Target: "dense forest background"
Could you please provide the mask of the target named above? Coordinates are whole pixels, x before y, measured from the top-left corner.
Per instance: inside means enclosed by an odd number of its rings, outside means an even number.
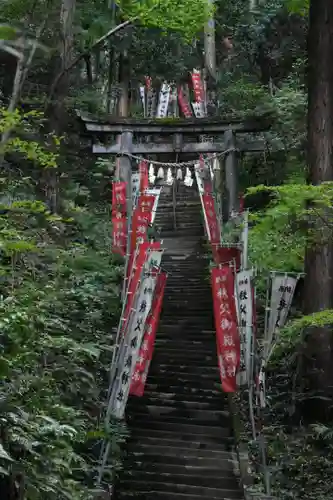
[[[110,183],[114,166],[112,161],[93,158],[88,142],[82,136],[76,112],[107,113],[138,116],[141,112],[138,87],[148,73],[156,85],[165,79],[184,82],[190,69],[203,66],[203,27],[209,15],[205,0],[172,0],[143,2],[94,0],[2,0],[0,7],[0,188],[0,317],[1,335],[0,368],[2,387],[0,402],[0,497],[5,499],[54,500],[92,498],[99,439],[106,434],[99,421],[106,395],[113,337],[120,313],[121,260],[111,253]],[[251,263],[260,267],[259,298],[268,269],[304,272],[291,322],[282,333],[271,362],[267,392],[269,404],[263,419],[274,491],[278,498],[327,499],[333,496],[332,358],[332,269],[333,261],[331,204],[332,200],[333,88],[333,7],[323,0],[310,1],[310,12],[306,0],[215,0],[217,75],[212,84],[216,95],[214,114],[241,116],[269,114],[272,127],[266,135],[267,151],[241,158],[241,190],[248,190],[253,223],[250,233]],[[109,461],[110,481],[121,467],[121,448],[127,430],[118,425],[110,429],[113,445]]]

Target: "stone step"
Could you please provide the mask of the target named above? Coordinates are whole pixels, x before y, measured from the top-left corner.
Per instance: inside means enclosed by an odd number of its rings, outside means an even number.
[[[196,450],[197,453],[200,453],[200,450],[205,450],[207,451],[212,450],[219,451],[227,453],[230,451],[228,442],[218,443],[212,440],[207,442],[201,440],[193,441],[187,441],[180,438],[176,439],[173,435],[173,437],[168,439],[168,438],[162,434],[158,436],[151,436],[147,435],[143,436],[142,435],[138,436],[136,433],[136,436],[130,439],[129,439],[128,443],[131,444],[131,448],[137,445],[139,450],[141,444],[149,446],[154,446],[156,445],[166,447],[171,447],[175,448],[184,449],[183,448]]]
[[[142,492],[147,491],[147,486],[150,486],[153,491],[167,493],[167,492],[178,496],[179,493],[201,496],[201,498],[223,498],[227,497],[230,499],[239,499],[240,492],[236,485],[233,489],[226,489],[226,487],[217,488],[201,486],[192,486],[187,484],[163,482],[156,482],[152,481],[152,484],[146,484],[146,478],[144,477],[141,481],[137,479],[130,480],[124,485],[127,490]]]
[[[154,442],[148,443],[146,441],[138,443],[136,442],[129,443],[129,451],[137,460],[144,455],[159,455],[165,459],[167,457],[178,458],[180,457],[194,460],[191,461],[200,463],[203,460],[215,460],[223,462],[229,462],[231,459],[231,454],[229,451],[204,448],[197,449],[190,447],[186,447],[186,442],[181,448],[178,444],[173,446],[166,446],[158,442]]]
[[[173,365],[169,363],[163,364],[157,364],[156,362],[152,364],[150,373],[155,374],[159,373],[162,377],[166,376],[170,373],[176,373],[182,376],[186,375],[202,377],[211,377],[215,378],[218,376],[219,372],[218,366],[210,365],[212,366],[207,366],[202,363],[200,365],[192,364],[187,364],[185,359],[182,364]]]
[[[138,440],[142,439],[143,441],[149,439],[163,441],[170,443],[186,443],[186,446],[195,448],[199,445],[202,446],[214,444],[214,445],[221,446],[221,449],[229,449],[233,443],[233,439],[230,435],[229,430],[227,436],[223,436],[223,440],[217,438],[215,434],[210,433],[210,428],[207,428],[207,434],[202,433],[194,436],[191,432],[185,433],[182,428],[178,433],[174,430],[170,431],[166,431],[165,429],[161,429],[141,428],[135,427],[135,438]],[[172,469],[173,466],[169,468]]]
[[[163,422],[156,420],[147,421],[147,417],[141,419],[135,419],[129,424],[134,435],[136,428],[167,432],[171,432],[175,435],[185,435],[185,434],[198,437],[201,435],[210,436],[220,440],[230,436],[230,428],[210,425],[195,424],[191,423],[188,419],[184,422],[163,421]]]
[[[193,486],[197,486],[217,488],[235,489],[239,489],[237,478],[226,475],[224,477],[218,469],[212,472],[205,470],[202,471],[196,467],[192,474],[191,468],[185,468],[181,471],[177,469],[173,472],[156,471],[155,469],[151,471],[145,470],[144,477],[148,484],[169,482],[173,484],[179,484]],[[136,480],[140,479],[142,472],[141,470],[137,471],[134,470],[129,479]],[[204,475],[200,473],[204,471]]]
[[[210,367],[217,367],[217,360],[216,355],[205,356],[198,352],[191,356],[186,355],[184,360],[184,353],[180,352],[176,353],[179,355],[173,355],[169,353],[165,353],[161,350],[159,351],[155,350],[154,354],[153,363],[157,365],[162,364],[167,364],[170,366],[175,367],[181,365],[185,363],[189,366],[196,366],[200,363]]]
[[[166,464],[170,463],[181,466],[187,465],[191,465],[210,468],[214,465],[218,465],[221,471],[228,471],[232,472],[233,468],[233,464],[231,458],[231,453],[226,453],[219,456],[217,453],[212,455],[206,456],[200,456],[197,452],[190,449],[182,452],[172,448],[167,448],[163,449],[163,454],[161,454],[162,448],[156,448],[156,453],[150,453],[146,450],[143,452],[130,450],[130,453],[134,460],[138,462],[142,461],[153,464]]]
[[[228,417],[222,411],[221,413],[205,411],[207,412],[197,412],[195,415],[193,411],[179,410],[175,410],[174,413],[158,413],[158,410],[150,412],[143,409],[141,412],[138,407],[136,410],[132,409],[131,414],[129,418],[129,422],[134,422],[137,424],[144,425],[145,421],[149,426],[154,422],[159,425],[170,424],[176,424],[199,426],[209,426],[214,425],[227,427],[230,422]]]
[[[133,500],[134,497],[137,500],[175,500],[177,497],[177,500],[199,500],[203,498],[199,493],[199,495],[178,493],[176,494],[168,492],[163,492],[148,490],[146,491],[142,491],[139,495],[133,496],[133,493],[119,492],[117,498],[120,500]],[[226,496],[222,496],[220,495],[217,497],[210,496],[210,500],[234,500],[235,498],[241,500],[244,498],[240,492],[238,497],[234,497],[231,499]]]
[[[215,397],[215,398],[206,399],[195,397],[184,400],[182,395],[152,392],[149,393],[145,392],[144,396],[140,398],[141,403],[150,406],[154,405],[158,407],[167,407],[176,408],[180,405],[188,409],[218,411],[225,410],[226,406],[222,398]],[[133,403],[135,402],[129,401],[128,408],[131,408]]]
[[[218,395],[223,396],[221,388],[220,381],[218,381],[214,384],[207,387],[194,387],[190,385],[185,385],[178,383],[169,383],[164,380],[161,380],[157,382],[152,381],[148,376],[148,380],[145,387],[147,392],[152,391],[175,393],[177,393],[181,396],[185,396],[189,394],[196,395],[205,396],[209,396]]]

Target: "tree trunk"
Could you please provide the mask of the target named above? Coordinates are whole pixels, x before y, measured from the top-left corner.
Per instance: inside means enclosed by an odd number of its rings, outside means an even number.
[[[316,185],[326,181],[333,181],[333,66],[332,62],[333,46],[333,2],[325,0],[311,0],[310,7],[310,18],[308,38],[308,152],[309,182]],[[305,266],[306,275],[304,297],[304,313],[308,314],[333,307],[333,288],[332,284],[333,268],[333,244],[329,242],[320,242],[316,245],[309,243],[306,253]],[[333,366],[331,358],[331,332],[329,328],[316,328],[309,336],[306,354],[306,363],[312,389],[327,391],[333,380]]]
[[[58,75],[64,72],[64,75],[59,82],[53,96],[53,102],[50,108],[50,114],[49,118],[51,131],[60,137],[66,128],[67,122],[67,116],[65,102],[69,92],[70,80],[69,74],[66,70],[70,65],[73,59],[74,37],[73,33],[74,21],[74,17],[76,5],[76,0],[62,0],[60,15],[60,32],[61,34],[59,63],[55,80],[57,80]],[[58,182],[58,175],[56,169],[49,169],[45,173],[43,181],[46,198],[48,204],[51,212],[56,213],[59,207],[59,198],[58,193],[59,189]]]

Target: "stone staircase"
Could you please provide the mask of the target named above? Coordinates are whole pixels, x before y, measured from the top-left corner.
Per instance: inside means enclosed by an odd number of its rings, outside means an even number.
[[[177,209],[177,230],[173,231],[172,193],[166,190],[162,193],[156,221],[161,227],[166,250],[162,264],[169,273],[164,302],[152,363],[143,398],[130,398],[127,409],[127,419],[131,434],[128,446],[128,455],[124,466],[125,470],[116,489],[116,498],[121,500],[130,498],[164,500],[174,499],[197,500],[204,498],[224,500],[243,498],[235,473],[231,453],[231,430],[226,397],[220,392],[219,375],[217,365],[211,294],[207,261],[204,257],[200,240],[203,235],[201,208],[196,187],[188,188],[183,186],[177,195],[180,199]]]

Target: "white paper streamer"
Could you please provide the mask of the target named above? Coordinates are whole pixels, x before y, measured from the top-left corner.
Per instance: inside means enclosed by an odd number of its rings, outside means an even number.
[[[159,179],[164,179],[164,171],[162,167],[161,166],[158,170],[157,177]]]

